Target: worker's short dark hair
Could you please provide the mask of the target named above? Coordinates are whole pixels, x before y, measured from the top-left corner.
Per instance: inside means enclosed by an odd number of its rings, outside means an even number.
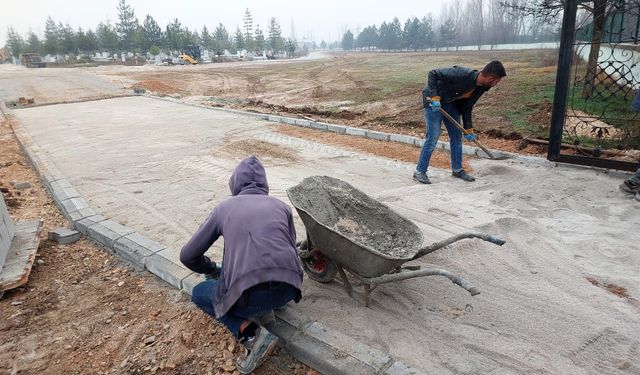
[[[495,60],[490,62],[480,71],[484,75],[491,75],[496,77],[501,78],[506,76],[506,72],[504,67],[502,63],[497,60]]]

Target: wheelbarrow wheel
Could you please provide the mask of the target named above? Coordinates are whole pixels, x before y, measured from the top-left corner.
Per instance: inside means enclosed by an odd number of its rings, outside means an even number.
[[[311,280],[313,280],[322,283],[327,283],[332,281],[335,277],[338,271],[338,268],[335,262],[328,258],[318,250],[314,250],[313,246],[309,246],[309,242],[306,240],[299,244],[300,250],[307,250],[302,252],[308,256],[303,256],[299,252],[299,258],[303,268]]]

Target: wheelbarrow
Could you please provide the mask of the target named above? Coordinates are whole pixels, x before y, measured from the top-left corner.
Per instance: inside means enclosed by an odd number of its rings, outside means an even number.
[[[474,232],[465,232],[425,246],[422,233],[416,224],[342,180],[326,176],[315,176],[306,178],[299,184],[287,190],[288,197],[296,209],[306,228],[306,239],[298,244],[298,256],[305,271],[312,280],[323,283],[329,283],[339,274],[345,289],[349,296],[353,297],[354,286],[364,286],[364,304],[369,307],[371,292],[380,285],[413,278],[429,276],[443,276],[468,291],[473,297],[481,292],[463,278],[442,269],[425,268],[405,264],[463,239],[470,238],[477,238],[502,246],[506,241],[484,233]],[[357,279],[358,283],[353,286],[347,277],[347,272]]]

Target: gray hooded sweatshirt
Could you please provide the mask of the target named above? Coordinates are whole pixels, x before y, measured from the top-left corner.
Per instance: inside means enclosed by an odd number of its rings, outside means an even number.
[[[268,195],[269,190],[265,169],[256,157],[252,156],[241,161],[230,178],[229,187],[233,196],[216,206],[213,211],[181,251],[180,256],[181,262],[195,273],[210,273],[215,265],[204,254],[220,236],[224,237],[223,271],[212,297],[216,317],[224,316],[246,290],[258,284],[272,281],[290,284],[300,291],[303,272],[297,260],[296,245],[296,235],[291,210],[285,203]]]

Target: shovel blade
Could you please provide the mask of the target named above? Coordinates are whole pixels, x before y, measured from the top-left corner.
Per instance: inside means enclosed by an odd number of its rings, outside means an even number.
[[[478,156],[482,158],[486,158],[494,160],[502,160],[509,159],[510,155],[503,153],[502,152],[493,150],[488,153],[483,150],[478,150]]]

